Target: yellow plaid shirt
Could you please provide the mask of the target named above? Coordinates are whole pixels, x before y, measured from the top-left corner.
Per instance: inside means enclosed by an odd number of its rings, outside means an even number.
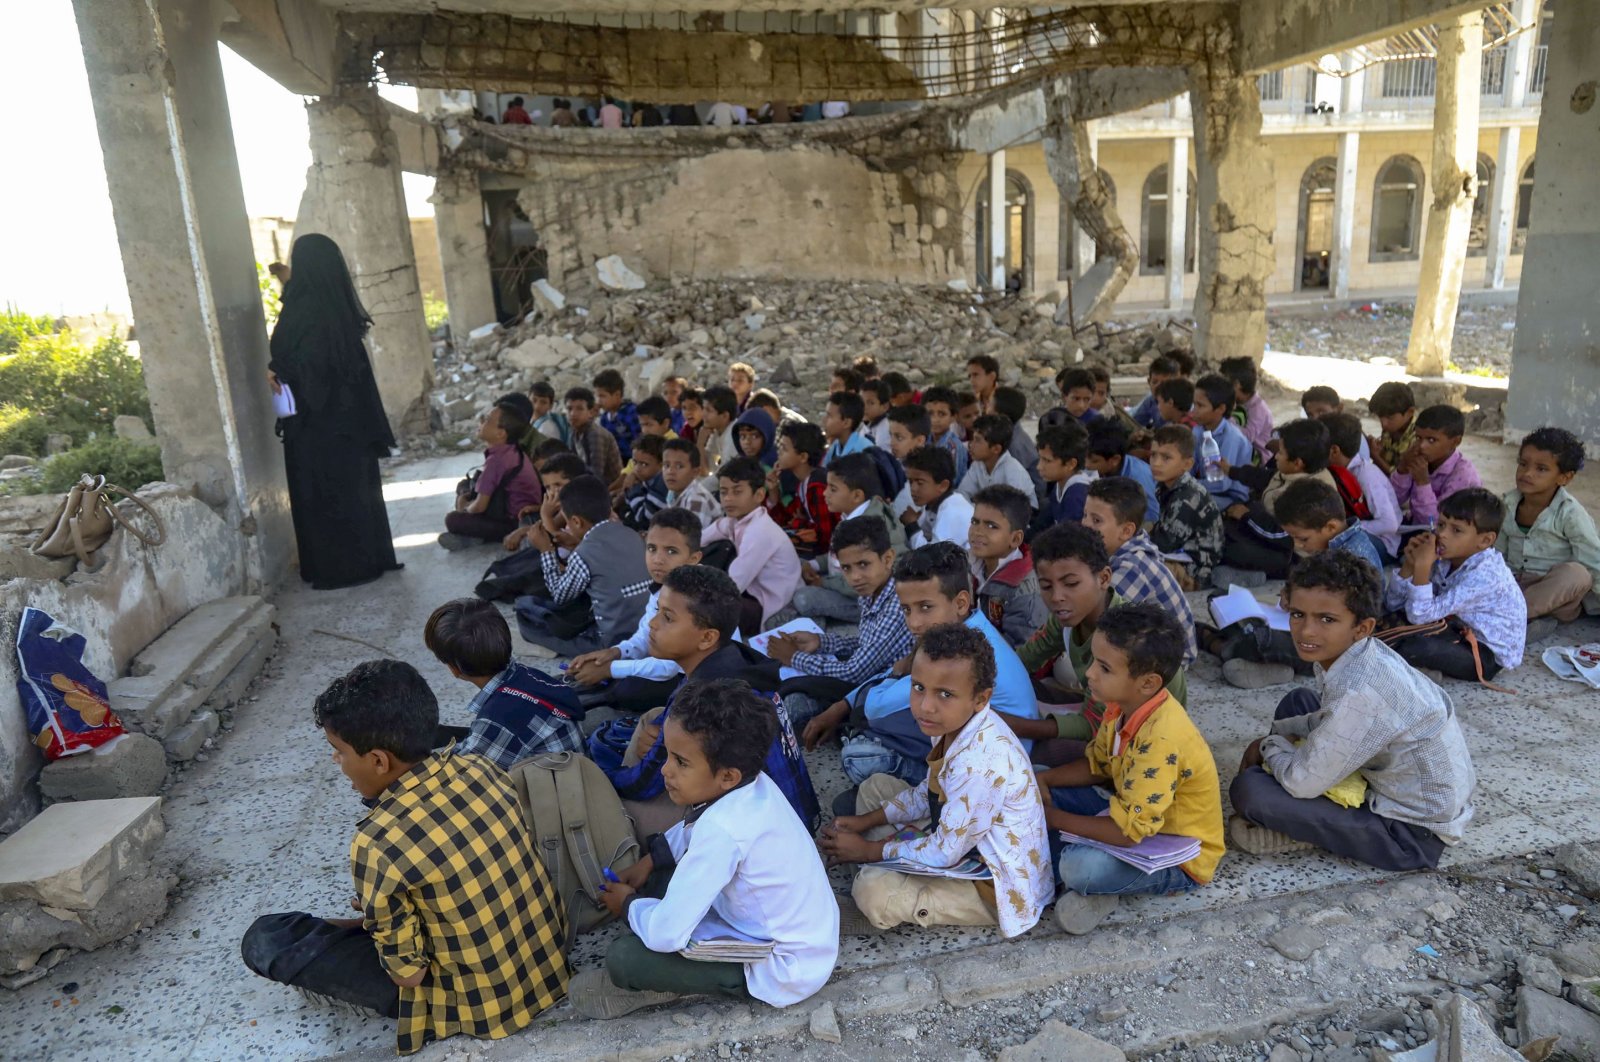
[[[398,1053],[411,1054],[428,1042],[461,1033],[483,1038],[500,1038],[518,1030],[565,995],[570,974],[561,948],[566,936],[566,915],[540,861],[534,855],[510,779],[489,761],[478,756],[443,753],[423,759],[382,793],[360,824],[351,846],[352,878],[384,970],[399,979],[427,971],[419,986],[399,989]]]

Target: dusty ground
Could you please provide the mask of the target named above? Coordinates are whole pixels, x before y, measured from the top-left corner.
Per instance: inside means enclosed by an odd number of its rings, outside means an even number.
[[[1403,365],[1411,329],[1413,304],[1405,300],[1378,300],[1350,309],[1317,309],[1299,306],[1268,309],[1268,348],[1294,354],[1334,357],[1378,364],[1385,357]],[[1501,376],[1508,375],[1516,317],[1516,304],[1467,303],[1459,310],[1450,367],[1462,372]]]

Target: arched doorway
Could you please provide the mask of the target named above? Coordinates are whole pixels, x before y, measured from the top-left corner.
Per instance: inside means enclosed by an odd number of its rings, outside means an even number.
[[[1141,256],[1141,274],[1159,274],[1165,272],[1167,261],[1168,190],[1168,164],[1161,164],[1152,170],[1145,182],[1142,195]],[[1184,243],[1184,273],[1194,272],[1196,259],[1196,239],[1197,200],[1195,176],[1191,170],[1188,174],[1188,188]]]
[[[1535,158],[1530,158],[1523,171],[1518,186],[1512,248],[1512,253],[1522,253],[1524,248],[1530,223],[1535,185]]]
[[[1316,159],[1306,170],[1301,181],[1296,259],[1298,266],[1296,281],[1297,290],[1327,290],[1329,282],[1334,236],[1334,209],[1337,168],[1336,160],[1330,157]]]
[[[1034,197],[1030,182],[1019,172],[1008,170],[1006,176],[1006,273],[1008,290],[1032,290],[1034,286]],[[976,246],[977,280],[980,287],[990,287],[988,268],[991,258],[989,238],[990,199],[989,181],[986,176],[979,188],[976,203]]]
[[[1487,252],[1490,201],[1493,194],[1495,175],[1495,163],[1487,154],[1479,153],[1476,164],[1476,195],[1472,207],[1467,248],[1469,256],[1482,256]]]

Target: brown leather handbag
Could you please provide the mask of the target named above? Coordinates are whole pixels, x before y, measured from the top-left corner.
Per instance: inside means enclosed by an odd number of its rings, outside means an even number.
[[[43,531],[31,547],[32,554],[50,558],[60,558],[76,555],[84,567],[91,567],[90,555],[108,541],[116,527],[120,526],[149,547],[159,545],[164,541],[165,529],[159,515],[134,493],[106,482],[103,476],[85,474],[70,490]],[[109,496],[113,492],[125,496],[145,511],[155,526],[152,534],[148,535],[132,525],[113,505]]]

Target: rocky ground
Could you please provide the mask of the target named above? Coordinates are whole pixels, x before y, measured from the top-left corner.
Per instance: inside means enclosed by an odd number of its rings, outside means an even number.
[[[1412,322],[1413,303],[1407,301],[1381,301],[1336,310],[1312,311],[1302,308],[1268,313],[1268,348],[1289,353],[1326,356],[1373,363],[1404,363]],[[1450,360],[1457,371],[1502,377],[1508,374],[1516,317],[1516,304],[1496,305],[1477,303],[1460,307]]]

